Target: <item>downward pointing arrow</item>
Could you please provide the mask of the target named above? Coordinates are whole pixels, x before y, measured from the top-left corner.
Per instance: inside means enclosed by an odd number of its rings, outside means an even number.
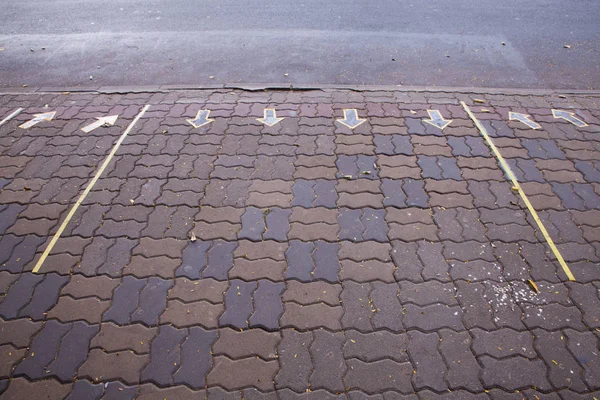
[[[198,128],[214,121],[214,119],[209,119],[208,117],[210,113],[210,110],[199,110],[195,118],[193,119],[187,119],[187,122],[191,124],[194,128]]]
[[[94,122],[80,129],[86,133],[88,133],[96,129],[101,126],[108,125],[113,126],[116,121],[118,117],[118,115],[112,115],[114,116],[96,117],[97,121]]]
[[[537,129],[541,129],[541,125],[540,125],[531,119],[530,115],[519,113],[509,112],[509,120],[514,121],[514,120],[519,121],[526,125],[535,130]]]
[[[34,114],[34,118],[24,123],[19,126],[20,128],[27,129],[32,127],[45,120],[46,121],[51,121],[57,112],[55,111],[51,112],[50,112],[38,114]]]
[[[442,130],[452,122],[454,120],[445,120],[441,114],[439,110],[427,110],[427,111],[429,115],[430,119],[424,119],[423,121]]]
[[[351,129],[353,129],[357,127],[366,121],[366,119],[360,119],[358,116],[357,110],[355,109],[345,109],[343,110],[344,114],[344,119],[337,119],[336,121],[346,126]]]
[[[561,118],[566,120],[574,125],[578,127],[584,127],[588,126],[585,122],[575,117],[575,113],[569,112],[568,111],[558,110],[552,109],[552,111],[554,118]]]
[[[270,127],[278,123],[285,118],[277,118],[276,115],[276,111],[277,110],[268,108],[264,110],[264,117],[262,118],[257,118],[257,122],[258,121]]]

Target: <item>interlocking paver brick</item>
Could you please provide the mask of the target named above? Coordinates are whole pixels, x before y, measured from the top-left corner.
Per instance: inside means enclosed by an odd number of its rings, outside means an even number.
[[[342,379],[347,369],[343,358],[342,349],[344,338],[343,333],[333,333],[323,330],[317,330],[313,332],[314,338],[310,348],[311,359],[313,360],[313,370],[310,377],[311,387],[317,389],[322,388],[331,392],[339,392],[345,389]]]
[[[340,284],[331,284],[324,282],[318,281],[306,283],[302,283],[294,280],[286,281],[286,288],[282,295],[282,300],[285,302],[292,301],[303,305],[319,302],[323,302],[331,306],[335,306],[339,305],[339,296],[342,289]]]
[[[555,388],[567,388],[579,392],[584,392],[587,388],[583,380],[582,371],[579,365],[567,349],[567,341],[562,332],[548,332],[540,330],[533,331],[536,338],[535,345],[537,351],[549,367],[548,376],[549,380]]]
[[[249,386],[253,386],[262,391],[273,390],[274,386],[273,381],[278,368],[278,361],[265,361],[258,358],[247,358],[239,360],[232,360],[223,356],[214,357],[214,366],[207,376],[207,381],[208,385],[219,385],[229,390],[243,388]]]
[[[36,286],[30,301],[25,307],[20,310],[19,316],[23,317],[25,316],[35,320],[41,320],[45,318],[45,313],[55,305],[58,299],[60,290],[68,281],[68,277],[57,275],[58,274],[48,273],[42,282]]]
[[[309,378],[312,368],[312,362],[309,350],[313,340],[313,334],[310,332],[301,333],[292,329],[286,329],[282,331],[282,338],[278,348],[278,358],[280,365],[279,370],[275,378],[275,386],[277,389],[284,388],[289,388],[299,393],[304,392],[309,388]]]
[[[452,305],[456,304],[454,284],[446,283],[442,283],[436,280],[433,280],[422,283],[400,282],[399,300],[404,304],[406,303],[410,303],[421,306],[437,303]]]
[[[371,333],[364,334],[354,330],[346,330],[346,341],[343,348],[345,358],[356,358],[367,363],[388,358],[400,363],[409,361],[407,350],[409,341],[407,335],[403,333],[393,333],[386,331],[378,331]]]
[[[246,211],[242,217],[242,230],[238,234],[238,239],[246,239],[254,241],[258,241],[262,240],[262,235],[266,228],[265,221],[265,211],[254,207],[247,207]]]
[[[229,271],[233,266],[233,253],[238,244],[234,242],[229,242],[218,240],[214,240],[208,252],[208,264],[203,273],[204,278],[211,277],[215,279],[222,280],[226,279]]]
[[[199,325],[205,328],[217,328],[219,316],[223,313],[224,309],[223,304],[213,304],[206,301],[201,301],[189,303],[184,303],[176,299],[167,301],[167,306],[165,310],[160,316],[160,324],[171,324],[178,327],[196,326]]]
[[[24,378],[17,378],[11,380],[6,390],[3,394],[3,397],[18,400],[25,400],[33,398],[65,398],[71,390],[71,385],[61,385],[58,381],[50,379],[32,382],[29,381]]]
[[[151,340],[154,338],[157,332],[157,328],[149,328],[139,324],[120,326],[109,322],[101,324],[99,333],[91,340],[90,348],[101,348],[108,352],[127,351],[131,350],[138,354],[145,354],[149,353]]]
[[[212,352],[216,355],[225,355],[231,359],[239,359],[254,356],[258,356],[265,360],[276,359],[277,349],[280,341],[280,337],[279,333],[269,333],[259,329],[252,329],[240,332],[230,329],[222,329],[216,342],[215,341]]]
[[[253,295],[253,301],[255,310],[249,320],[249,325],[252,327],[263,327],[264,329],[271,330],[277,329],[278,325],[278,320],[283,311],[283,306],[281,302],[281,294],[284,290],[285,286],[283,282],[274,283],[267,280],[260,280],[257,289]]]
[[[88,357],[84,364],[79,368],[78,375],[79,378],[86,378],[95,381],[102,381],[119,380],[131,385],[136,384],[139,380],[140,371],[148,364],[148,355],[138,355],[131,351],[126,351],[111,353],[107,353],[99,349],[93,349],[88,352]]]
[[[122,280],[121,285],[115,289],[111,306],[103,315],[103,321],[113,321],[120,325],[128,324],[131,320],[131,316],[137,308],[139,303],[139,294],[146,284],[146,280],[137,279],[131,276],[125,276]]]
[[[205,377],[212,365],[211,346],[217,338],[217,331],[206,331],[198,327],[193,327],[188,330],[189,334],[181,346],[181,365],[174,375],[173,378],[175,384],[185,384],[195,389],[199,389],[205,387]]]
[[[414,384],[417,389],[428,388],[438,391],[443,391],[449,389],[445,381],[446,367],[439,350],[440,337],[435,333],[428,334],[416,331],[411,331],[408,333],[409,339],[408,352],[413,362],[415,372],[412,378]]]
[[[335,307],[329,306],[323,303],[303,305],[292,302],[288,302],[284,304],[284,311],[280,319],[280,323],[281,327],[291,327],[302,330],[313,329],[323,327],[332,330],[341,330],[341,319],[343,314],[343,310],[341,306]]]
[[[68,382],[74,379],[78,368],[87,358],[91,339],[98,333],[99,326],[90,326],[82,322],[74,322],[68,332],[63,336],[55,359],[47,367],[48,373],[53,375],[63,382]]]
[[[26,376],[30,379],[39,379],[47,376],[48,372],[47,368],[57,356],[60,348],[61,339],[68,333],[72,325],[68,324],[64,324],[54,321],[48,321],[40,332],[33,340],[26,356],[16,368],[14,372],[14,376]]]
[[[471,337],[468,332],[455,332],[448,330],[440,330],[440,338],[439,349],[445,360],[448,367],[446,378],[448,385],[451,389],[456,389],[463,388],[473,392],[480,392],[483,388],[479,380],[480,371],[480,367],[474,355],[471,351]]]
[[[102,384],[93,384],[85,380],[79,380],[73,383],[73,389],[65,399],[66,400],[75,400],[79,399],[84,398],[92,400],[99,400],[104,393],[104,389]]]
[[[344,312],[341,322],[344,329],[356,329],[362,332],[368,332],[374,330],[370,320],[372,315],[375,310],[371,300],[369,296],[372,289],[369,283],[363,284],[345,280],[342,284],[343,290],[340,297]]]
[[[31,300],[33,294],[37,286],[44,280],[44,276],[27,273],[20,277],[10,288],[7,294],[0,305],[0,316],[6,319],[17,318],[20,312]]]
[[[253,311],[253,307],[251,299],[252,295],[257,287],[257,282],[246,282],[236,279],[232,279],[230,282],[230,286],[225,295],[225,311],[220,317],[219,322],[221,326],[232,326],[238,328],[246,328],[249,324],[249,319]]]
[[[495,386],[508,391],[512,391],[532,386],[543,391],[551,390],[551,386],[547,379],[547,368],[541,360],[530,360],[520,357],[513,357],[500,360],[497,360],[487,356],[483,356],[478,359],[482,366],[482,381],[487,386]]]
[[[414,208],[397,209],[395,208],[388,208],[386,211],[386,221],[390,227],[389,234],[389,238],[393,240],[398,239],[405,241],[412,241],[420,239],[425,239],[433,241],[437,241],[437,230],[429,210]]]
[[[346,386],[351,389],[356,389],[360,388],[368,393],[379,393],[383,391],[390,390],[397,391],[403,393],[411,393],[413,389],[411,382],[413,374],[413,367],[407,362],[399,364],[387,359],[368,363],[363,362],[357,359],[352,359],[348,361],[348,372],[344,378]]]
[[[177,329],[167,325],[160,327],[158,334],[152,341],[150,349],[150,362],[141,372],[141,380],[153,382],[160,386],[167,386],[173,383],[173,374],[179,366],[179,362],[181,358],[181,344],[187,335],[187,329]]]
[[[576,307],[566,307],[556,303],[542,305],[524,304],[523,308],[524,317],[523,322],[529,329],[539,328],[547,330],[554,330],[563,328],[584,329],[581,313]]]
[[[435,279],[443,281],[448,281],[449,277],[448,273],[449,267],[447,260],[444,256],[444,245],[441,243],[436,243],[423,240],[418,242],[418,256],[422,264],[421,275],[426,279]]]
[[[600,380],[598,377],[598,372],[600,369],[600,358],[597,351],[599,339],[598,337],[590,332],[579,332],[568,329],[564,331],[567,339],[567,347],[581,366],[583,370],[583,378],[587,384],[587,386],[593,390],[598,390],[600,387]]]
[[[158,324],[160,314],[165,310],[167,299],[167,291],[173,287],[173,281],[169,280],[164,280],[157,277],[150,277],[146,285],[139,294],[139,301],[138,306],[134,313],[131,316],[131,322],[140,322],[149,326]]]

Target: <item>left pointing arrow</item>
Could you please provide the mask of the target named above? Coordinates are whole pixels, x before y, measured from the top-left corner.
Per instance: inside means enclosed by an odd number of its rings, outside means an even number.
[[[427,111],[429,115],[430,119],[424,119],[423,122],[425,122],[438,128],[443,130],[444,128],[450,124],[453,120],[445,120],[439,110],[427,110]]]
[[[187,119],[187,122],[191,124],[194,128],[198,128],[207,124],[214,121],[214,119],[209,119],[208,117],[210,113],[210,110],[199,110],[195,118],[193,119]]]
[[[97,121],[94,122],[80,129],[86,133],[88,133],[96,129],[101,126],[109,125],[112,126],[116,121],[118,117],[118,115],[112,115],[114,116],[96,117]]]
[[[519,121],[528,126],[532,129],[536,130],[537,129],[541,129],[541,125],[540,125],[531,119],[531,117],[527,114],[517,113],[513,112],[509,112],[509,120],[512,121],[514,120]]]
[[[584,127],[588,126],[588,124],[574,116],[577,114],[571,112],[560,110],[552,109],[552,113],[554,117],[554,118],[558,119],[561,118],[565,120],[578,127]]]
[[[20,128],[27,129],[32,127],[43,121],[51,121],[55,115],[57,111],[52,111],[54,112],[50,112],[38,114],[34,114],[34,118],[24,123],[19,126]]]
[[[285,118],[277,118],[276,115],[276,111],[277,110],[268,108],[264,110],[264,117],[262,118],[257,118],[257,122],[258,121],[270,127],[271,127],[283,120]]]

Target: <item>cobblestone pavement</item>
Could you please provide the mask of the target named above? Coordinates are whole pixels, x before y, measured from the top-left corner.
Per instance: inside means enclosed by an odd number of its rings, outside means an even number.
[[[315,90],[309,91],[195,91],[126,94],[52,93],[1,94],[0,120],[19,108],[25,109],[0,127],[0,389],[5,399],[258,399],[591,399],[600,398],[600,97],[592,95],[494,95],[434,92]],[[507,180],[483,137],[459,102],[468,104],[507,161],[576,280],[570,282],[513,184]],[[75,203],[119,138],[146,104],[151,106],[135,123],[98,181],[76,209]],[[119,114],[116,124],[85,133],[80,129],[99,117]],[[508,111],[526,113],[543,128],[534,131],[521,122],[508,120]],[[580,127],[552,114],[552,109],[570,110],[589,125]],[[41,256],[71,209],[76,211],[44,261]],[[353,130],[340,123],[346,108],[366,120]],[[56,111],[54,118],[24,130],[18,126],[47,111]],[[425,121],[433,109],[452,122],[442,130]],[[187,121],[206,109],[214,120],[196,129]],[[260,122],[266,108],[274,108],[282,120],[270,127]]]

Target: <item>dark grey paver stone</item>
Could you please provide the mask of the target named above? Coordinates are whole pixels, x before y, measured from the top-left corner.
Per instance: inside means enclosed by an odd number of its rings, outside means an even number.
[[[249,321],[251,327],[261,327],[268,330],[274,330],[278,328],[278,320],[283,311],[283,306],[281,300],[281,295],[285,288],[285,284],[281,282],[274,283],[267,280],[260,280],[256,291],[254,292],[253,299],[255,311],[250,318]]]
[[[287,262],[287,267],[285,274],[286,279],[294,278],[306,282],[311,281],[311,272],[314,268],[314,263],[312,257],[312,253],[314,249],[314,243],[310,242],[304,242],[297,240],[291,240],[285,254]]]
[[[322,241],[316,241],[313,256],[315,267],[312,275],[313,279],[322,279],[331,282],[339,282],[338,274],[341,268],[338,257],[340,245],[336,243],[330,243]]]
[[[203,273],[203,277],[211,277],[218,280],[227,280],[228,272],[233,266],[233,254],[237,246],[237,242],[228,242],[220,240],[214,240],[212,246],[208,251],[208,264]]]
[[[46,368],[54,359],[57,355],[61,339],[71,328],[71,324],[62,324],[54,320],[49,320],[39,333],[33,340],[28,355],[17,367],[14,372],[14,376],[24,375],[31,379],[39,379],[47,376]]]
[[[166,280],[156,277],[150,277],[147,284],[141,292],[139,299],[139,305],[137,309],[133,314],[131,318],[132,322],[141,322],[149,326],[158,324],[160,315],[165,311],[167,302],[166,299],[168,290],[173,287],[173,280]]]
[[[51,309],[57,302],[61,288],[68,283],[70,277],[51,273],[45,275],[45,279],[40,284],[36,286],[30,302],[20,311],[19,315],[28,317],[34,320],[43,320],[45,317],[44,313]]]
[[[342,208],[339,210],[338,223],[340,227],[339,238],[341,240],[348,240],[356,242],[363,240],[363,235],[364,227],[361,222],[362,212],[360,209],[355,210],[346,208]]]
[[[184,250],[182,254],[182,265],[176,270],[175,275],[178,276],[184,276],[193,279],[200,279],[204,270],[207,265],[207,251],[211,245],[211,241],[205,241],[198,240],[189,243]]]
[[[132,314],[138,307],[140,291],[146,286],[147,280],[145,279],[138,279],[130,276],[123,277],[121,285],[115,289],[111,306],[104,314],[102,319],[104,322],[109,321],[113,321],[120,325],[124,325],[130,323]]]
[[[382,209],[363,208],[363,215],[361,219],[364,229],[363,240],[371,240],[381,242],[388,242],[387,232],[388,234],[388,227],[385,220],[386,211]]]
[[[292,188],[293,199],[292,202],[292,206],[301,206],[307,208],[312,207],[312,204],[316,196],[313,190],[314,181],[305,180],[301,179],[296,179]]]
[[[246,239],[254,241],[258,241],[262,240],[262,235],[266,228],[265,223],[265,219],[264,210],[253,207],[247,207],[245,212],[242,217],[242,230],[238,234],[238,239]]]
[[[35,289],[44,279],[44,275],[41,274],[25,273],[11,286],[7,294],[0,305],[0,316],[6,319],[10,319],[18,317],[20,312],[30,301]]]
[[[187,335],[187,329],[177,329],[169,325],[164,325],[160,327],[159,334],[152,340],[150,351],[150,363],[141,371],[141,381],[150,381],[160,386],[165,386],[173,384],[173,374],[179,366],[180,358],[180,345]]]
[[[399,208],[403,208],[406,207],[406,195],[402,189],[403,181],[401,180],[382,179],[381,189],[384,195],[384,206],[391,206]]]
[[[342,351],[342,347],[345,340],[343,332],[333,333],[321,329],[313,332],[314,340],[310,348],[314,368],[310,377],[311,387],[315,389],[323,388],[331,392],[341,392],[345,388],[342,379],[346,371],[346,367]]]
[[[174,384],[184,384],[195,389],[201,389],[205,387],[205,377],[212,366],[212,362],[211,347],[217,338],[217,331],[206,331],[199,327],[190,327],[188,335],[181,347],[181,365],[173,377]]]
[[[337,183],[335,181],[329,180],[320,179],[315,182],[314,188],[315,198],[312,204],[313,207],[320,207],[335,208],[338,196],[335,188]]]
[[[219,320],[219,326],[231,326],[237,328],[248,328],[248,321],[253,311],[252,302],[251,297],[257,286],[256,282],[246,282],[236,279],[231,280],[229,289],[225,295],[225,311],[221,316]]]
[[[93,384],[86,380],[78,380],[73,384],[73,389],[69,395],[64,400],[78,400],[82,399],[91,400],[99,400],[104,393],[104,389],[103,384]]]
[[[48,366],[49,373],[58,377],[61,382],[71,382],[76,375],[77,370],[84,362],[87,358],[90,342],[94,336],[98,333],[99,329],[98,325],[91,326],[79,321],[73,323],[71,329],[62,339],[56,359]]]
[[[290,209],[272,208],[267,211],[265,219],[266,221],[266,230],[263,235],[264,241],[269,239],[279,241],[287,241],[287,235],[290,229],[289,217],[290,217],[292,211]]]

